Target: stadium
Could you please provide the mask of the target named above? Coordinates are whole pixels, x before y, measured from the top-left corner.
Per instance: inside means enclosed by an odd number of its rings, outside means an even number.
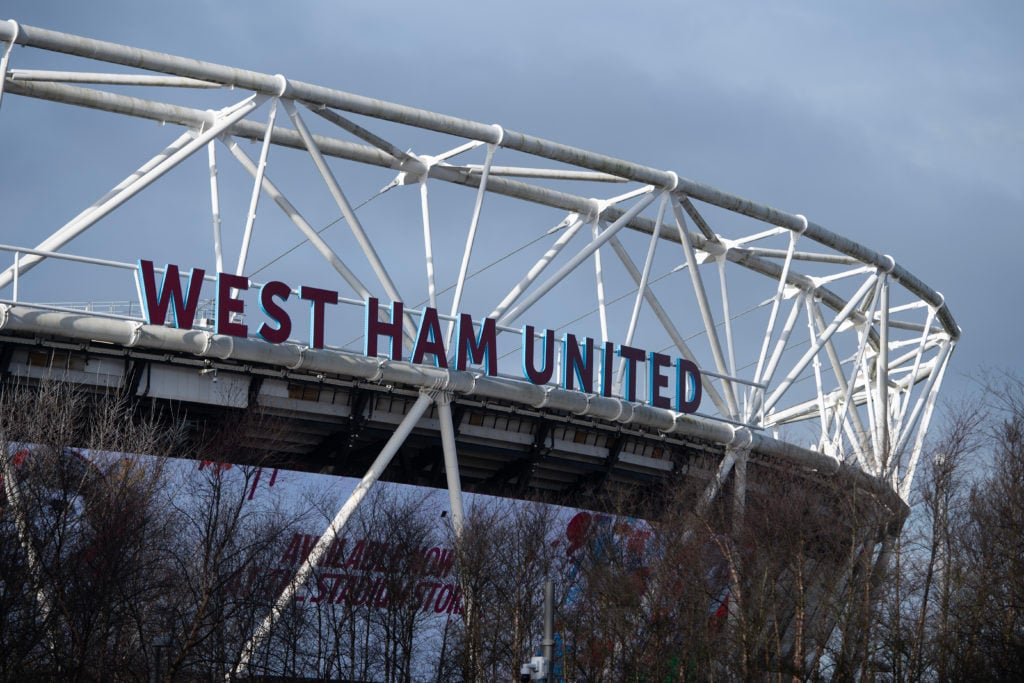
[[[936,399],[959,330],[941,295],[890,257],[844,237],[800,214],[779,210],[686,178],[684,171],[652,168],[504,128],[374,99],[312,83],[27,26],[1,21],[3,106],[31,106],[45,126],[93,126],[102,119],[117,119],[118,139],[82,140],[77,178],[92,192],[91,154],[124,164],[123,179],[109,179],[65,224],[12,226],[21,241],[0,246],[0,364],[5,382],[38,382],[54,375],[97,393],[113,391],[136,398],[141,410],[165,411],[200,433],[210,425],[238,422],[257,461],[359,480],[249,643],[264,638],[377,481],[445,490],[456,536],[464,523],[464,494],[543,500],[578,509],[599,510],[611,500],[626,501],[619,512],[650,517],[673,487],[692,490],[691,510],[697,519],[718,508],[739,525],[749,498],[770,501],[779,480],[808,490],[863,489],[883,521],[861,538],[861,562],[880,571],[900,527]],[[822,497],[819,511],[840,528],[854,528],[853,512]],[[283,420],[284,430],[238,419],[251,410]],[[784,634],[796,628],[790,613],[773,625]],[[850,572],[819,557],[821,573]]]

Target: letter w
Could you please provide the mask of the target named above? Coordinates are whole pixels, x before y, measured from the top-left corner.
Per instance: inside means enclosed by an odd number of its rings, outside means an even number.
[[[172,314],[175,327],[188,330],[192,329],[205,272],[203,269],[192,269],[189,275],[188,287],[184,295],[182,293],[178,265],[168,264],[159,288],[155,284],[155,269],[152,261],[139,260],[138,275],[143,289],[147,323],[154,325],[164,325],[168,307],[173,302]]]

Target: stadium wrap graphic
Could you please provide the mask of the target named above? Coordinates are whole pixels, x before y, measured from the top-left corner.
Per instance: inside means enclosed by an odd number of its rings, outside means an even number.
[[[403,606],[437,614],[462,614],[462,593],[456,584],[453,572],[455,553],[451,548],[435,547],[412,548],[361,538],[353,539],[344,537],[334,539],[329,550],[317,566],[315,582],[296,593],[295,602],[346,604],[386,609]],[[317,542],[320,537],[302,533],[294,533],[280,557],[277,568],[267,570],[277,593],[290,580]],[[232,588],[240,592],[247,588],[240,582]],[[250,585],[256,577],[247,577]]]
[[[294,607],[328,615],[328,619],[344,620],[356,610],[364,614],[400,611],[419,613],[425,620],[423,638],[435,637],[453,619],[465,619],[465,601],[459,583],[455,549],[436,539],[417,545],[390,541],[388,530],[371,525],[358,532],[334,538],[312,573],[294,594]],[[645,520],[551,505],[556,521],[549,544],[565,554],[568,582],[561,607],[570,610],[583,597],[587,563],[624,562],[631,583],[642,595],[648,588],[651,561],[658,552],[655,530]],[[330,489],[330,496],[344,499],[358,482],[351,478],[270,468],[238,466],[227,461],[170,459],[163,463],[169,480],[187,484],[214,479],[232,487],[253,511],[307,508],[318,492]],[[319,523],[309,518],[298,527],[292,527],[275,539],[268,560],[236,572],[221,588],[227,598],[243,600],[255,595],[278,595],[293,578],[321,538],[302,529]],[[67,449],[62,454],[82,482],[118,470],[117,462],[152,463],[152,457]],[[560,625],[555,647],[556,677],[560,672],[563,653],[572,650],[577,658],[590,659],[598,665],[613,647],[600,630],[584,633],[565,632]],[[709,597],[707,620],[716,630],[725,622],[730,596],[729,571],[720,554],[707,563],[706,588]],[[440,490],[383,482],[379,485],[393,501],[425,500],[435,520],[445,498]],[[11,444],[10,458],[19,479],[28,478],[34,452],[33,446]],[[84,486],[73,508],[82,514],[88,506],[91,486]],[[469,507],[494,503],[490,495],[466,494]],[[714,538],[705,545],[704,553],[715,552]],[[42,486],[58,486],[58,482],[43,481]]]
[[[578,339],[573,333],[562,337],[561,388],[611,397],[616,357],[624,363],[623,398],[630,402],[638,402],[639,364],[646,363],[646,404],[687,414],[698,411],[702,395],[701,371],[692,361],[657,352],[606,341],[597,346],[592,338]],[[441,316],[434,307],[423,308],[409,361],[418,364],[432,363],[436,367],[449,369],[449,358],[453,357],[456,370],[464,371],[471,365],[482,367],[487,376],[498,375],[497,320],[485,317],[476,327],[470,315],[460,313],[455,336],[455,353],[445,347]],[[145,304],[147,323],[162,326],[170,313],[172,325],[180,329],[193,330],[206,271],[195,268],[188,272],[186,288],[182,289],[180,268],[175,264],[166,264],[162,280],[158,285],[153,261],[139,260],[136,274]],[[339,304],[339,292],[303,285],[294,290],[287,283],[272,281],[260,285],[259,303],[267,319],[254,328],[258,337],[275,345],[289,341],[293,326],[291,316],[282,306],[294,292],[310,305],[309,348],[324,349],[328,306]],[[364,303],[364,356],[375,357],[383,350],[390,360],[403,361],[403,303],[396,301],[390,307],[390,320],[385,319],[387,307],[371,296]],[[252,286],[248,277],[218,272],[217,277],[215,333],[247,338],[251,328],[239,320],[245,311],[245,302],[238,295]],[[522,378],[542,386],[555,379],[555,331],[547,328],[540,335],[534,325],[524,325],[521,330]],[[542,340],[540,354],[535,350],[537,336]]]
[[[456,555],[454,548],[434,543],[416,547],[352,535],[335,538],[319,562],[313,579],[296,594],[296,602],[352,605],[386,609],[402,605],[437,614],[462,615],[462,593],[457,584]],[[644,520],[556,506],[564,525],[549,543],[562,549],[577,569],[584,556],[597,561],[615,556],[626,557],[629,568],[641,582],[645,581],[652,529]],[[205,475],[236,480],[245,485],[244,499],[254,505],[298,504],[326,482],[342,498],[358,482],[352,478],[259,467],[247,471],[231,463],[212,460],[171,459],[167,464],[177,478],[188,480],[205,471]],[[281,538],[276,562],[236,575],[227,588],[236,597],[258,586],[268,586],[278,594],[313,550],[320,537],[296,529]],[[150,456],[132,456],[66,448],[64,455],[82,480],[103,476],[93,461],[98,458],[150,460]],[[728,595],[728,582],[722,579],[720,563],[712,562],[707,584],[716,596],[710,608],[712,615],[724,609]],[[444,493],[437,490],[384,482],[378,485],[401,498]],[[15,471],[21,471],[32,456],[34,447],[23,445],[13,449],[10,458]],[[477,494],[466,494],[469,504],[487,504],[491,497]],[[567,602],[573,601],[572,589]]]

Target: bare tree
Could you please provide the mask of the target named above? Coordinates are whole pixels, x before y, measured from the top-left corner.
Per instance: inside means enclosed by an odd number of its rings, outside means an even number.
[[[104,680],[144,678],[148,669],[147,626],[140,618],[150,603],[160,597],[159,579],[150,572],[160,553],[152,541],[165,533],[164,519],[157,511],[162,471],[159,461],[141,459],[131,453],[166,453],[175,437],[148,420],[135,420],[128,403],[116,395],[90,396],[61,382],[49,381],[33,386],[16,383],[0,386],[0,422],[4,462],[4,528],[18,540],[3,571],[14,569],[35,605],[11,605],[1,620],[10,625],[17,624],[23,635],[37,635],[36,645],[28,650],[16,647],[11,651],[27,657],[14,665],[67,680]]]
[[[567,680],[1018,680],[1024,672],[1024,381],[1009,376],[987,387],[988,405],[951,409],[923,467],[905,525],[905,509],[866,481],[792,473],[752,460],[744,507],[725,496],[696,516],[692,510],[696,491],[679,486],[658,491],[660,505],[642,520],[630,516],[627,500],[600,513],[517,501],[475,501],[457,544],[435,495],[381,490],[366,501],[250,661],[249,674],[406,682],[459,677],[468,681],[511,680],[540,645],[543,581],[556,581],[559,676]],[[241,648],[318,538],[306,531],[334,511],[323,497],[299,501],[249,500],[260,475],[261,453],[235,437],[244,420],[258,421],[264,434],[274,432],[274,422],[256,413],[241,414],[223,429],[186,435],[173,420],[157,420],[124,397],[94,393],[57,382],[0,384],[0,478],[0,680],[147,681],[158,669],[164,680],[221,680],[238,666]]]
[[[257,468],[213,466],[182,476],[182,467],[167,468],[168,456],[210,455],[190,447],[177,423],[146,414],[125,395],[98,393],[53,380],[33,384],[12,382],[0,386],[0,432],[2,436],[4,493],[0,510],[0,534],[11,541],[0,554],[0,637],[7,646],[0,670],[10,680],[44,676],[62,680],[148,680],[159,667],[169,678],[185,671],[221,680],[233,661],[256,613],[268,599],[268,591],[231,592],[232,580],[264,563],[285,521],[271,509],[244,504]],[[219,459],[245,458],[246,454],[224,448]],[[206,439],[205,445],[214,449],[232,440]]]
[[[992,427],[988,434],[991,446],[989,468],[970,489],[965,522],[958,527],[950,544],[953,548],[949,571],[955,578],[943,617],[945,630],[938,642],[940,650],[938,675],[946,680],[1020,680],[1024,675],[1024,513],[1024,380],[1007,374],[1002,379],[989,382],[986,392],[994,412]]]
[[[560,536],[559,523],[565,524],[557,508],[528,502],[496,500],[476,502],[471,509],[458,548],[456,569],[465,607],[461,620],[452,622],[454,642],[452,646],[461,664],[461,679],[468,681],[515,680],[522,664],[535,653],[540,644],[543,613],[543,585],[549,578],[556,583],[556,593],[564,595],[565,547],[553,544]]]
[[[1024,383],[1009,375],[985,381],[985,402],[969,396],[952,407],[918,479],[910,518],[898,542],[874,642],[878,661],[884,662],[887,675],[897,681],[946,680],[1018,680],[1024,670],[1024,623],[1019,614],[1024,591],[1021,539],[1024,535],[1024,450]]]

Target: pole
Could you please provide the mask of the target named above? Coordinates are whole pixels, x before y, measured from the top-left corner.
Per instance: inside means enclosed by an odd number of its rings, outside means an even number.
[[[553,681],[552,673],[554,660],[553,613],[553,581],[549,579],[545,581],[544,598],[544,634],[542,644],[544,658],[546,662],[546,674],[545,681]]]

